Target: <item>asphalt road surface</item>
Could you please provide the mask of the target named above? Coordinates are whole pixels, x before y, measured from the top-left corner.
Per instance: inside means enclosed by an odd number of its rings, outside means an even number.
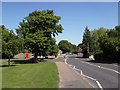
[[[119,80],[118,75],[119,77],[120,73],[118,69],[119,66],[117,64],[107,63],[96,63],[93,61],[83,58],[75,56],[68,56],[65,61],[65,63],[66,63],[71,66],[74,67],[72,68],[79,72],[79,74],[83,75],[91,84],[92,85],[96,88],[101,88],[102,90],[107,89],[114,88],[119,89],[119,83],[117,82],[119,82],[118,78]]]

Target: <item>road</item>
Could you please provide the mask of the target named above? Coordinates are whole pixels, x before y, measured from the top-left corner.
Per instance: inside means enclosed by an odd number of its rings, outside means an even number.
[[[79,74],[83,75],[91,84],[92,85],[96,88],[102,88],[100,89],[107,88],[117,88],[117,90],[119,86],[118,83],[118,77],[120,74],[119,70],[118,69],[119,66],[115,64],[110,64],[96,63],[90,60],[88,60],[84,58],[79,58],[81,57],[77,58],[76,56],[68,56],[66,60],[65,59],[65,63],[73,67],[73,69],[74,69],[79,72]]]

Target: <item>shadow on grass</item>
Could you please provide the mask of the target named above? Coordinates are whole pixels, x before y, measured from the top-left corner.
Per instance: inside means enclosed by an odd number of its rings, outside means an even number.
[[[24,60],[12,60],[10,61],[16,64],[28,64],[37,63],[33,58],[32,59]],[[45,60],[41,59],[43,60],[39,59],[38,58],[38,62],[45,62]]]
[[[8,67],[15,66],[17,65],[0,65],[0,67]]]

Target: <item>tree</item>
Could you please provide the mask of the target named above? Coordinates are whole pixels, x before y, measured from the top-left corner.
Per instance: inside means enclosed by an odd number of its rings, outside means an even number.
[[[6,27],[2,25],[1,27],[0,25],[0,27],[2,31],[2,58],[9,58],[8,63],[9,67],[10,65],[10,58],[13,58],[14,55],[18,53],[19,53],[19,45],[20,43],[18,39],[17,38],[17,37],[12,30],[10,30],[6,29]]]
[[[35,62],[39,61],[37,59],[38,54],[39,55],[42,55],[44,52],[44,56],[46,51],[49,51],[50,44],[52,37],[54,37],[59,34],[57,33],[62,33],[63,27],[62,28],[61,24],[58,24],[60,19],[62,18],[60,16],[56,16],[54,15],[54,11],[52,10],[46,10],[41,11],[35,11],[31,13],[26,17],[24,19],[20,24],[17,30],[16,29],[17,33],[20,32],[22,37],[24,38],[24,43],[25,41],[24,45],[26,49],[30,48],[33,53],[35,53]]]
[[[62,40],[58,43],[59,49],[63,51],[63,53],[70,52],[70,45],[68,41],[66,40]]]
[[[111,29],[107,31],[107,36],[105,37],[100,38],[100,45],[99,45],[102,51],[103,51],[103,55],[106,60],[109,61],[116,62],[120,62],[119,59],[120,61],[120,38],[119,33],[120,35],[119,30],[120,32],[119,28],[120,30],[120,26],[116,26],[115,29]]]
[[[90,47],[92,51],[90,52],[93,52],[95,54],[101,53],[102,52],[100,46],[99,45],[101,40],[105,40],[103,39],[107,37],[107,29],[103,28],[98,28],[100,29],[95,29],[92,31],[91,32],[92,36],[91,34],[91,47]]]
[[[56,45],[56,41],[54,37],[53,39],[52,37],[50,45],[50,50],[49,48],[50,52],[49,50],[49,55],[55,55],[53,56],[57,57],[59,48],[57,44]]]
[[[0,25],[0,60],[2,57],[2,27]]]
[[[90,47],[91,39],[91,35],[90,31],[86,25],[85,31],[83,37],[83,42],[82,40],[83,47],[82,45],[83,53],[83,57],[88,57],[89,55]]]
[[[70,52],[76,54],[78,53],[78,49],[76,45],[75,44],[71,44],[71,48]]]
[[[71,52],[72,53],[76,53],[77,51],[77,46],[73,44],[72,43],[67,41],[68,40],[62,40],[58,43],[59,49],[63,51],[63,53]]]

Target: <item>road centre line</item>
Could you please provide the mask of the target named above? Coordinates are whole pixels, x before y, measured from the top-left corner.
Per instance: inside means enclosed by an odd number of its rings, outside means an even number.
[[[86,77],[96,82],[100,89],[103,90],[104,90],[99,82],[100,81],[98,81],[95,79],[86,75],[84,75],[82,70],[78,69],[73,65],[69,65],[67,62],[67,58],[65,58],[65,64],[68,64],[69,66],[73,66],[73,69],[77,71],[80,71],[82,76]],[[93,87],[94,87],[91,83],[87,82]],[[78,73],[78,75],[79,75],[79,74]]]
[[[80,62],[85,63],[99,68],[107,70],[112,71],[118,74],[120,74],[120,72],[117,71],[113,69],[102,67],[98,65],[91,64],[87,62],[82,62],[82,61]]]
[[[114,64],[113,63],[114,66],[119,67],[118,65]]]

